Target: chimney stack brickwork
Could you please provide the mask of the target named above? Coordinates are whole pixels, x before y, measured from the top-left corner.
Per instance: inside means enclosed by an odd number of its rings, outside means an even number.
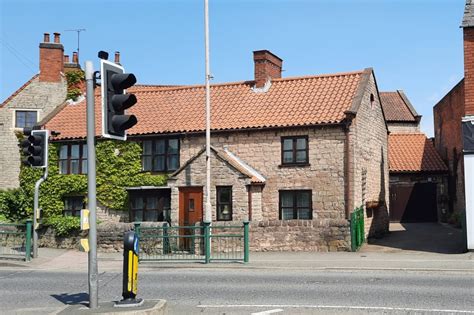
[[[44,37],[44,42],[39,44],[40,56],[40,69],[39,82],[61,82],[61,75],[64,71],[64,48],[60,41],[60,33],[54,33],[54,43],[49,43],[49,34],[45,32]]]
[[[465,116],[474,116],[474,27],[466,27],[463,29],[464,37],[464,66],[465,76],[464,80],[465,98]]]
[[[269,51],[267,50],[261,50],[259,51],[254,51],[253,54],[255,69],[254,76],[255,74],[255,84],[257,88],[263,87],[268,79],[276,79],[281,78],[282,66],[282,59],[281,59]]]

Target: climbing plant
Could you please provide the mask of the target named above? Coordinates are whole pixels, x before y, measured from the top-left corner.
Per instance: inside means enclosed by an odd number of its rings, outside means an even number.
[[[149,172],[143,172],[141,166],[141,146],[138,142],[127,141],[101,140],[96,143],[97,178],[97,199],[100,206],[110,209],[126,211],[128,207],[127,194],[126,188],[134,186],[160,186],[166,184],[167,177],[163,175],[153,175]],[[40,204],[45,218],[50,217],[49,221],[57,225],[60,220],[54,218],[61,215],[64,208],[64,198],[68,196],[81,195],[87,196],[87,174],[59,174],[58,160],[60,143],[49,143],[49,172],[48,179],[41,185]],[[8,218],[14,217],[20,220],[32,215],[33,208],[33,195],[35,182],[43,175],[42,169],[36,169],[22,165],[20,173],[20,188],[12,192],[0,192],[0,212]],[[63,225],[70,226],[74,225],[70,220]],[[13,217],[13,213],[18,214]]]
[[[65,74],[67,82],[67,94],[66,99],[70,99],[74,101],[82,94],[82,92],[80,88],[81,84],[83,83],[85,78],[84,75],[84,71],[80,70],[72,70],[74,71],[69,71]]]

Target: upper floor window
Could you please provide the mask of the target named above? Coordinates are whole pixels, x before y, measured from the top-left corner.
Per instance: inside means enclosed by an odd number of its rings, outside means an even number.
[[[147,140],[143,141],[142,165],[143,171],[153,171],[160,172],[173,171],[179,169],[179,139],[173,138],[166,138],[168,139]]]
[[[15,112],[15,127],[18,128],[29,128],[34,126],[37,122],[37,111],[28,111],[18,110],[16,111]]]
[[[280,220],[303,219],[312,220],[312,205],[311,190],[281,190],[280,193],[280,199],[279,203],[280,213]]]
[[[217,199],[217,220],[220,221],[228,221],[232,220],[232,187],[230,186],[218,186],[216,187]]]
[[[74,196],[72,197],[65,197],[64,202],[64,208],[63,212],[65,216],[73,216],[80,217],[80,210],[85,208],[84,196]]]
[[[59,174],[87,174],[87,166],[88,168],[87,159],[87,148],[86,144],[65,144],[60,146],[59,155]]]
[[[282,144],[281,148],[282,148],[282,165],[303,164],[308,164],[308,136],[293,136],[291,137],[281,137]]]

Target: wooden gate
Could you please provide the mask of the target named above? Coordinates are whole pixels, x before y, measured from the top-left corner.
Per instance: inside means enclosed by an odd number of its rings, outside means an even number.
[[[437,203],[436,184],[432,183],[416,183],[412,186],[396,185],[390,185],[390,221],[395,222],[437,222]]]

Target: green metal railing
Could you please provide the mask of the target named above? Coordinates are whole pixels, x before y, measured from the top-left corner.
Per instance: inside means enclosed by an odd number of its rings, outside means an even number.
[[[139,223],[135,223],[135,230],[139,236],[139,245],[140,249],[139,256],[140,261],[200,261],[207,263],[214,261],[238,261],[249,262],[249,223],[245,222],[239,226],[212,226],[208,223],[194,226],[169,226],[166,222],[163,226],[157,227],[144,227]]]
[[[20,224],[0,223],[0,258],[23,258],[27,261],[31,261],[31,254],[32,248],[31,244],[32,234],[32,220],[27,220],[25,224]]]
[[[364,234],[365,234],[364,229],[364,214],[363,207],[358,207],[360,208],[355,209],[351,215],[350,225],[351,239],[351,248],[353,252],[357,251],[365,241]]]

